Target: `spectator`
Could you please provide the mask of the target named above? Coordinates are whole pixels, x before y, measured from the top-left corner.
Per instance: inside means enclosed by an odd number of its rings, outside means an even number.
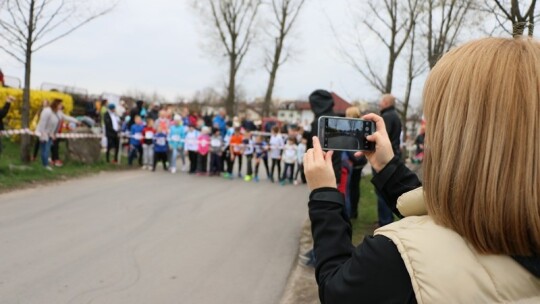
[[[162,132],[168,133],[170,128],[171,120],[167,117],[168,115],[166,110],[160,110],[159,113],[159,117],[155,122],[156,128],[159,127],[164,131]]]
[[[154,103],[153,103],[151,108],[148,112],[147,114],[147,118],[153,119],[155,123],[159,118],[160,104],[156,102]],[[156,126],[157,128],[157,125]]]
[[[184,143],[186,134],[184,126],[182,124],[182,119],[180,115],[174,115],[174,122],[173,126],[171,126],[168,139],[171,151],[171,155],[170,168],[172,174],[176,173],[177,169],[177,158],[179,154],[183,165],[182,170],[184,171],[187,169],[184,151]]]
[[[325,90],[316,90],[309,95],[309,100],[311,108],[314,114],[314,119],[308,128],[304,128],[307,141],[307,148],[309,149],[313,148],[313,136],[317,136],[318,126],[318,121],[321,116],[336,116],[333,110],[334,105],[334,101],[331,93]],[[342,160],[341,153],[332,153],[332,162],[333,170],[336,180],[338,186],[341,181]],[[299,256],[302,261],[304,261],[307,266],[315,266],[316,260],[316,255],[313,249],[304,254]],[[306,131],[311,128],[311,133]]]
[[[242,170],[243,138],[239,127],[234,127],[234,134],[231,136],[229,144],[230,150],[230,162],[228,168],[229,178],[233,178],[233,169],[236,159],[238,159],[238,178],[242,178],[242,173],[241,175]]]
[[[298,186],[298,177],[300,174],[302,181],[304,185],[306,182],[305,177],[306,176],[302,174],[304,170],[304,168],[303,161],[306,150],[307,144],[307,139],[305,138],[301,138],[297,148],[297,168],[298,166],[294,179],[294,184]]]
[[[154,140],[153,144],[154,150],[154,158],[153,162],[152,171],[155,172],[157,164],[160,160],[162,163],[164,171],[168,171],[167,162],[167,154],[169,149],[167,142],[167,134],[163,128],[159,124],[156,127],[156,133],[153,140]]]
[[[246,131],[244,138],[242,142],[242,147],[243,155],[245,156],[247,169],[246,175],[243,179],[247,182],[250,182],[252,180],[253,176],[253,165],[254,143],[250,131]]]
[[[225,110],[222,108],[220,108],[217,115],[214,118],[212,123],[214,128],[216,128],[220,130],[220,134],[223,136],[225,136],[227,129],[226,122],[225,118],[226,114]]]
[[[128,123],[128,130],[130,130],[132,125],[135,123],[133,118],[137,116],[140,116],[143,121],[145,119],[145,115],[143,115],[144,103],[142,100],[138,100],[137,102],[136,100],[136,105],[135,107],[131,109],[130,114],[129,114],[131,118],[129,122]]]
[[[130,134],[129,142],[130,148],[129,146],[128,165],[132,165],[134,159],[138,156],[138,160],[139,166],[143,166],[143,149],[142,145],[144,126],[142,119],[139,115],[135,115],[133,120],[134,124],[131,126],[129,134]]]
[[[43,100],[41,109],[36,113],[30,124],[30,130],[32,131],[36,131],[38,123],[40,119],[41,114],[43,110],[44,109],[49,106],[49,101],[47,100]],[[32,156],[31,157],[31,161],[33,162],[37,157],[39,151],[40,143],[40,139],[39,137],[35,137],[34,147]]]
[[[0,131],[4,131],[4,125],[3,120],[7,115],[9,112],[9,110],[13,101],[15,100],[14,97],[10,96],[9,95],[6,99],[4,106],[0,110]],[[0,138],[0,155],[2,152],[3,147],[2,149],[1,135]],[[1,69],[0,72],[1,74]]]
[[[381,115],[384,121],[392,146],[394,154],[399,160],[401,155],[400,150],[400,137],[402,128],[400,119],[395,109],[395,97],[389,94],[385,94],[380,98],[379,107],[381,111]],[[393,222],[394,218],[392,212],[384,198],[378,191],[376,191],[378,202],[378,223],[379,227],[382,227]]]
[[[287,138],[287,142],[283,149],[283,157],[284,167],[283,174],[281,178],[281,185],[285,185],[287,178],[291,184],[293,184],[294,170],[295,165],[297,158],[297,149],[296,141],[294,137]]]
[[[5,78],[3,73],[1,69],[0,70],[0,87],[5,87]]]
[[[190,163],[190,168],[189,172],[190,174],[194,174],[196,173],[197,165],[198,145],[198,141],[199,133],[195,128],[193,125],[189,125],[188,129],[186,133],[185,143],[185,147],[188,152],[188,155]]]
[[[224,148],[224,143],[220,133],[221,133],[219,128],[214,128],[213,134],[210,141],[210,150],[211,154],[210,167],[210,176],[217,176],[221,173],[222,169],[222,163],[221,159]]]
[[[103,99],[100,103],[99,112],[99,120],[100,124],[104,129],[104,126],[105,122],[104,117],[108,110],[108,101],[107,99]]]
[[[67,121],[80,126],[80,122],[77,119],[63,113],[63,108],[64,108],[62,104],[60,104],[58,110],[57,115],[59,119],[58,128],[56,132],[58,134],[62,133],[64,128],[64,123]],[[52,142],[51,147],[51,157],[52,161],[51,164],[57,167],[62,167],[64,163],[60,160],[59,153],[59,147],[60,143],[63,139],[59,138],[55,138]]]
[[[425,152],[424,171],[425,187],[401,197],[400,208],[396,208],[397,197],[419,186],[419,180],[395,155],[382,118],[374,114],[363,117],[376,123],[378,131],[367,139],[376,143],[376,152],[365,153],[376,173],[372,181],[398,214],[411,216],[379,229],[356,248],[351,244],[351,224],[343,214],[343,197],[337,192],[332,170],[319,146],[307,152],[305,162],[308,184],[311,190],[309,206],[315,249],[318,259],[316,273],[321,303],[449,303],[536,303],[540,301],[540,228],[539,209],[540,186],[537,179],[540,168],[540,154],[529,147],[539,147],[540,141],[537,132],[540,114],[540,44],[533,39],[519,37],[511,39],[489,38],[471,42],[444,55],[429,75],[424,88],[424,111],[429,131],[425,137],[430,146]],[[455,121],[467,123],[454,127]]]
[[[208,171],[208,155],[210,148],[210,128],[205,126],[202,129],[200,134],[198,138],[198,175],[207,175]]]
[[[110,162],[114,164],[118,163],[119,143],[119,138],[118,134],[120,130],[120,121],[119,117],[115,113],[116,106],[113,104],[108,104],[108,111],[105,113],[104,118],[105,134],[107,139],[106,160],[108,164]],[[110,161],[110,151],[114,149],[114,157],[112,161]]]
[[[424,148],[425,130],[425,126],[421,126],[420,132],[416,138],[415,142],[416,148],[416,153],[414,158],[413,161],[420,163],[422,162],[424,155]]]
[[[40,139],[41,161],[44,168],[52,172],[52,168],[49,164],[49,159],[51,148],[52,142],[56,137],[56,133],[58,129],[60,118],[58,115],[59,108],[62,102],[62,99],[56,99],[52,101],[50,106],[44,108],[41,113],[39,121],[37,126],[36,131],[39,135]]]
[[[232,121],[228,121],[226,122],[227,130],[224,137],[223,136],[224,142],[224,150],[222,154],[222,165],[221,167],[224,172],[223,175],[226,178],[230,178],[229,173],[227,172],[231,171],[232,173],[232,165],[230,160],[231,156],[230,149],[230,140],[232,136],[234,133],[234,129]],[[225,172],[225,164],[227,164],[227,169]]]
[[[145,127],[143,130],[143,141],[142,139],[143,147],[143,169],[150,170],[152,169],[154,161],[154,138],[156,133],[156,129],[154,127],[154,120],[150,118],[147,118],[147,122]]]
[[[277,125],[272,128],[271,136],[269,142],[269,151],[268,155],[272,161],[271,163],[270,180],[273,184],[275,182],[274,177],[274,171],[277,166],[277,173],[278,179],[280,179],[281,171],[281,155],[284,144],[285,144],[283,138],[279,132],[280,130]]]
[[[268,164],[268,148],[269,150],[268,144],[263,138],[261,135],[258,135],[255,140],[254,145],[255,151],[255,176],[254,178],[255,182],[259,182],[259,170],[260,162],[262,161],[265,167],[266,172],[267,176],[267,179],[270,180],[270,172]]]

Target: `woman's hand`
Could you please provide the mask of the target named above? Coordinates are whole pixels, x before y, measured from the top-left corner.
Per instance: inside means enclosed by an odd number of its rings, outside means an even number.
[[[373,121],[376,125],[376,132],[371,135],[367,136],[367,140],[375,143],[375,151],[364,151],[355,153],[355,157],[359,157],[365,155],[370,163],[375,172],[380,172],[392,159],[394,155],[391,143],[386,130],[385,124],[383,118],[375,114],[369,114],[362,117],[362,120],[368,120]]]
[[[337,184],[332,162],[333,151],[331,151],[324,153],[321,147],[319,139],[315,136],[313,139],[313,148],[307,151],[304,156],[304,170],[309,189],[312,190],[326,187],[337,188]]]

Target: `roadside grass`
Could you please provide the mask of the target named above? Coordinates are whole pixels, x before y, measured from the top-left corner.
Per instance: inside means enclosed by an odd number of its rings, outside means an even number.
[[[370,174],[362,177],[360,184],[361,193],[360,196],[360,201],[358,207],[358,218],[350,220],[353,226],[353,231],[352,240],[354,245],[357,245],[361,243],[365,235],[372,235],[375,227],[375,223],[377,220],[377,199],[374,187],[370,181],[372,177]]]
[[[115,165],[107,164],[104,160],[104,156],[98,163],[91,165],[87,165],[72,161],[65,161],[65,143],[60,143],[60,157],[64,162],[64,166],[50,171],[44,169],[39,159],[39,154],[37,160],[29,164],[23,164],[20,159],[20,155],[19,144],[11,142],[8,138],[2,138],[3,151],[0,157],[0,192],[20,188],[39,183],[45,182],[65,180],[71,178],[104,171],[122,170],[127,168],[126,158],[122,158],[122,165]]]

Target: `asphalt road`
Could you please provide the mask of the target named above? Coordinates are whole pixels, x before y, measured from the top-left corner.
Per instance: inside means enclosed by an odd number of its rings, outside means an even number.
[[[272,184],[265,181],[248,183],[238,180],[230,181],[219,178],[189,176],[185,174],[172,175],[158,170],[158,172],[136,171],[116,173],[104,173],[92,177],[0,195],[0,303],[131,303],[242,303],[255,304],[278,303],[297,252],[302,223],[307,217],[307,188]]]

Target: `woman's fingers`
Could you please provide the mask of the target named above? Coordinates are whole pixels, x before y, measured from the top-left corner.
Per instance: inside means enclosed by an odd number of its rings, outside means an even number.
[[[317,136],[315,136],[312,138],[313,144],[313,157],[315,161],[322,161],[325,159],[324,154],[324,153],[320,144],[320,142]]]
[[[372,114],[368,114],[362,117],[362,121],[363,120],[373,121],[375,123],[377,132],[384,130],[386,133],[386,127],[383,118],[377,114],[371,113]]]
[[[332,158],[334,151],[328,151],[325,155],[325,159],[326,163],[330,165],[330,167],[334,167],[332,165]]]

